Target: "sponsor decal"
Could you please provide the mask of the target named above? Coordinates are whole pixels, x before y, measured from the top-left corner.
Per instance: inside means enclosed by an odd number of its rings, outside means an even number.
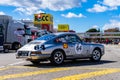
[[[68,44],[64,43],[63,46],[63,48],[66,48],[64,49],[68,48]]]

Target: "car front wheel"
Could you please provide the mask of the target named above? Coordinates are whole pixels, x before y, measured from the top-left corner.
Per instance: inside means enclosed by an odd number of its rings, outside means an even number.
[[[101,57],[101,53],[99,49],[95,49],[92,54],[91,58],[89,59],[92,61],[100,61]]]
[[[56,65],[62,64],[64,60],[64,55],[63,51],[57,50],[58,51],[54,51],[52,55],[50,60],[51,62],[52,63]]]

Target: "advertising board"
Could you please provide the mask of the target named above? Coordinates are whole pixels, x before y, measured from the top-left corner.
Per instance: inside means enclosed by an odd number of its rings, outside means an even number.
[[[34,24],[53,24],[53,19],[52,15],[48,14],[40,13],[42,14],[34,14]]]
[[[66,31],[65,32],[69,31],[69,25],[67,24],[58,24],[58,31],[60,32],[64,31],[62,32]]]

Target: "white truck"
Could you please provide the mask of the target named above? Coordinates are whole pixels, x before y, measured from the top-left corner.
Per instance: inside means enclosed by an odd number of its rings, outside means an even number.
[[[11,20],[13,19],[9,16],[3,15],[1,16],[0,14],[0,51],[4,51],[6,53],[10,51],[8,50],[15,50],[19,49],[19,48],[32,40],[36,39],[37,37],[41,37],[42,35],[49,34],[49,32],[45,30],[40,30],[36,27],[32,26],[33,27],[25,25],[24,23],[18,20]]]
[[[11,18],[7,18],[10,16],[2,16],[2,18],[0,18],[0,50],[3,50],[5,52],[9,52],[9,50],[12,50],[10,49],[15,50],[16,50],[31,40],[31,32],[30,28],[23,23],[19,21],[12,20]]]

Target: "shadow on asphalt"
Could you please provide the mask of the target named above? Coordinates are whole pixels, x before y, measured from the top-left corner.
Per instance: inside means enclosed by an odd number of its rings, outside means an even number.
[[[93,62],[89,60],[74,60],[76,61],[68,60],[70,61],[65,61],[64,63],[60,65],[56,65],[52,64],[49,62],[42,62],[39,64],[35,65],[31,63],[32,64],[23,65],[26,66],[32,67],[45,68],[52,68],[65,67],[71,67],[84,66],[97,65],[106,64],[111,63],[115,63],[116,61],[102,60],[98,62]]]
[[[9,52],[7,53],[2,52],[4,51],[0,51],[0,54],[5,54],[16,53],[16,50],[9,50]]]

